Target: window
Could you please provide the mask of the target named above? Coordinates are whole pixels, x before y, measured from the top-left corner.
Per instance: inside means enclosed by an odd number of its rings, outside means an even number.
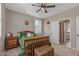
[[[36,34],[40,34],[42,31],[42,21],[38,19],[35,19],[35,32]]]

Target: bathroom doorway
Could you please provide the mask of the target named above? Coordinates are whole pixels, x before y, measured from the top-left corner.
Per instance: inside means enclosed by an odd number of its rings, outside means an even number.
[[[60,34],[60,40],[59,40],[61,45],[63,45],[67,47],[71,47],[71,43],[70,34],[71,30],[70,32],[71,28],[70,30],[71,26],[70,28],[70,19],[65,19],[67,20],[60,21],[59,24],[60,32],[59,30]]]

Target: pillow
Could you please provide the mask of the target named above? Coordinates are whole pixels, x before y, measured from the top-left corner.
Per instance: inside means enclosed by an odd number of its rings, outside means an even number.
[[[31,38],[32,36],[32,34],[31,33],[27,33],[27,38]]]
[[[21,32],[20,34],[20,38],[24,36],[26,37],[26,33],[25,32]]]

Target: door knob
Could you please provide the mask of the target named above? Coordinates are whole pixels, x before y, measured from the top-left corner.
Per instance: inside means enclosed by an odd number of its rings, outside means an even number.
[[[77,36],[79,36],[78,34]]]

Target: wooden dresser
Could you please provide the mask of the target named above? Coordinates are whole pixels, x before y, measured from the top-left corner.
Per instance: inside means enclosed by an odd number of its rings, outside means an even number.
[[[17,37],[7,37],[6,40],[6,49],[8,50],[9,49],[18,47],[18,44]]]

